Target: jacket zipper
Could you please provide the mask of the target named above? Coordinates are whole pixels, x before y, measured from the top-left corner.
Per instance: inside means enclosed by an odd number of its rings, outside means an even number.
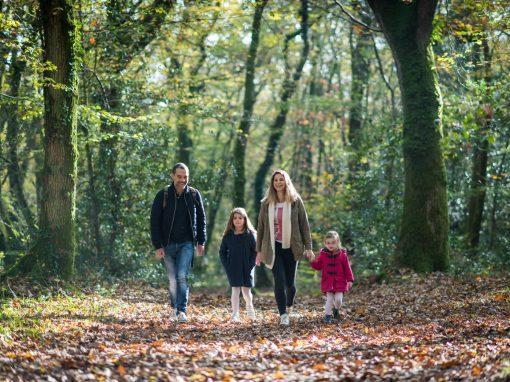
[[[169,232],[167,242],[167,246],[170,242],[170,238],[172,230],[175,217],[176,207],[176,200],[175,189],[174,192],[174,208],[172,220]]]
[[[187,201],[185,195],[184,196],[185,203],[186,205],[186,209],[188,213],[190,220],[190,226],[192,234],[193,238],[192,236],[193,243],[195,243],[195,237],[193,230],[193,226],[191,217],[191,213],[190,213]]]

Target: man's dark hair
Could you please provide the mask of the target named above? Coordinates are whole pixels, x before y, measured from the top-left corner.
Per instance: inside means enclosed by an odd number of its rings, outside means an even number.
[[[189,169],[186,164],[180,162],[176,164],[175,164],[172,169],[172,174],[175,174],[176,170],[179,169],[184,169],[189,175]]]

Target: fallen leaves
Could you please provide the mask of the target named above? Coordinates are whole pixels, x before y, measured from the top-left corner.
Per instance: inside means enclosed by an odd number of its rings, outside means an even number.
[[[306,297],[298,295],[297,312],[291,318],[291,327],[283,328],[278,325],[278,317],[272,296],[257,295],[255,303],[260,319],[252,323],[248,320],[235,324],[224,318],[229,317],[229,296],[193,293],[189,313],[190,322],[185,325],[176,324],[166,303],[166,291],[148,288],[126,287],[107,297],[91,294],[61,298],[8,300],[1,316],[0,347],[0,380],[172,380],[178,381],[293,380],[397,380],[402,379],[445,380],[501,380],[510,377],[510,337],[508,280],[485,277],[460,280],[440,274],[426,277],[406,274],[397,283],[357,287],[346,296],[341,320],[329,325],[322,324],[323,302],[321,296]]]

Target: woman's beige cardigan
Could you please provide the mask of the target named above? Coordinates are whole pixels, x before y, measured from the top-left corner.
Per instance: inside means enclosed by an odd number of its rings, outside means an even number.
[[[297,200],[291,203],[285,202],[284,207],[282,227],[283,234],[282,241],[282,248],[291,248],[295,261],[302,259],[304,250],[312,250],[312,243],[309,224],[307,214],[302,200],[298,196]],[[275,236],[274,227],[274,203],[268,203],[262,202],[258,219],[256,251],[262,253],[262,261],[270,270],[273,266],[275,257],[274,240]]]

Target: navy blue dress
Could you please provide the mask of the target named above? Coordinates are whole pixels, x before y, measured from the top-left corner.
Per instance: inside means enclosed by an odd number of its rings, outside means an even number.
[[[235,234],[232,230],[223,237],[219,251],[221,262],[226,272],[229,283],[231,287],[254,287],[254,271],[256,255],[256,237],[254,233],[248,230],[241,234]]]

